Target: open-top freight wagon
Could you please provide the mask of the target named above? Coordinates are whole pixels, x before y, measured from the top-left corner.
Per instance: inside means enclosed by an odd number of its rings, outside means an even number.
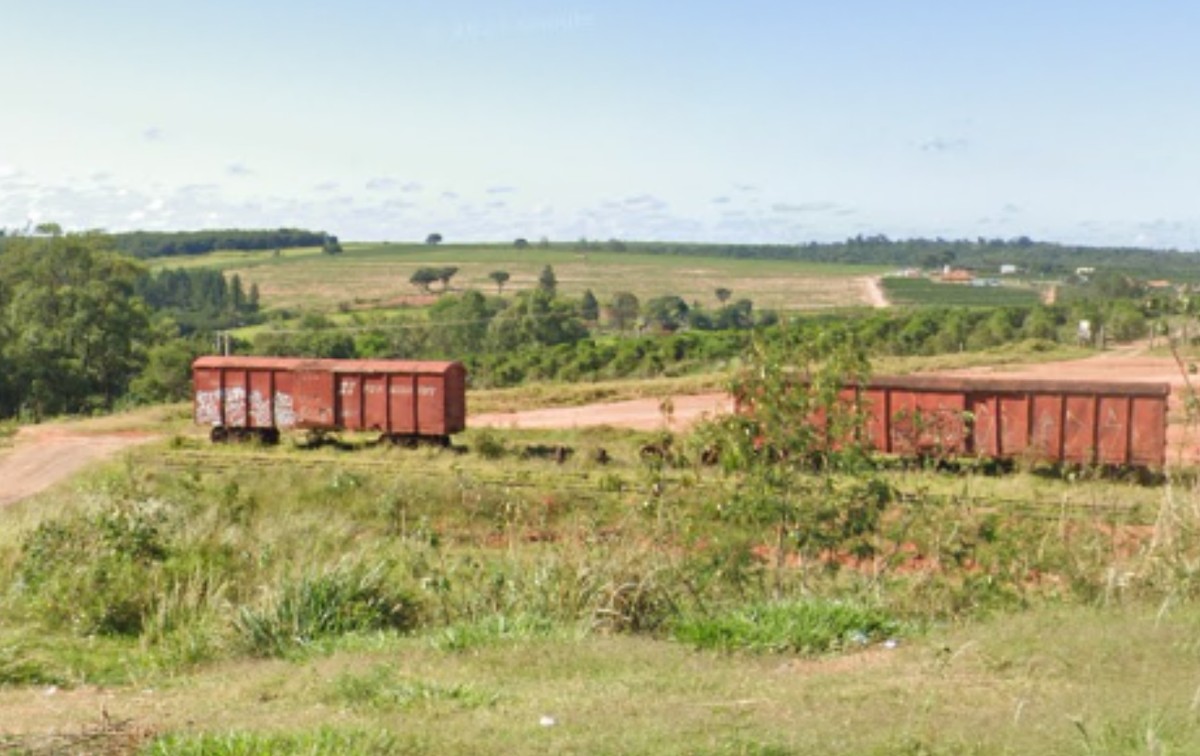
[[[282,430],[296,429],[319,433],[339,431],[375,431],[394,442],[448,444],[451,435],[466,429],[466,373],[462,363],[383,360],[351,360],[203,356],[193,363],[194,422],[211,428],[212,441],[255,437],[269,443],[278,442]]]
[[[878,376],[859,386],[843,388],[840,400],[859,409],[863,418],[860,442],[873,451],[904,457],[969,458],[1156,469],[1165,467],[1169,384],[933,376]],[[753,402],[739,399],[740,412],[753,415]],[[823,424],[821,417],[808,418],[809,423]]]

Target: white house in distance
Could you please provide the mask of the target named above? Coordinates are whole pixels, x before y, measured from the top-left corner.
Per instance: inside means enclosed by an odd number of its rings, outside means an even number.
[[[1012,264],[1001,264],[998,272],[1002,275],[1013,275],[1017,274],[1019,270],[1017,266]]]

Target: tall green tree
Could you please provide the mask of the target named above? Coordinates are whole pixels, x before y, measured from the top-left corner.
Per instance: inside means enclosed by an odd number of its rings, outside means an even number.
[[[611,326],[623,331],[627,329],[635,323],[640,314],[640,302],[637,296],[627,291],[619,291],[614,294],[610,307],[610,314],[609,318]]]
[[[442,297],[429,311],[431,334],[430,340],[441,358],[461,359],[469,355],[479,354],[485,350],[489,325],[497,311],[480,292],[472,290],[457,296]]]
[[[584,291],[581,301],[580,310],[581,317],[586,321],[594,323],[599,319],[599,302],[590,288]]]
[[[490,338],[493,350],[510,351],[529,344],[537,344],[545,346],[574,343],[586,337],[588,333],[574,306],[570,303],[559,300],[540,289],[520,293],[514,303],[495,316],[490,327]]]
[[[553,297],[557,292],[557,278],[551,265],[547,264],[543,269],[538,280],[538,286],[539,290]]]
[[[145,364],[145,340],[148,328],[148,310],[135,293],[136,282],[145,273],[137,262],[110,251],[109,242],[99,235],[69,235],[11,240],[0,257],[0,362],[9,381],[0,415],[10,416],[19,412],[34,417],[112,407]]]
[[[497,286],[497,293],[502,294],[504,284],[510,279],[510,275],[507,271],[501,270],[496,270],[489,273],[489,277]]]

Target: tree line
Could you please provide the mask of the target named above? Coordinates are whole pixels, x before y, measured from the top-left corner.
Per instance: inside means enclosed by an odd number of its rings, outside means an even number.
[[[197,255],[219,250],[239,250],[244,251],[297,248],[302,247],[325,247],[330,237],[326,233],[298,229],[282,228],[271,230],[243,230],[235,229],[177,232],[155,232],[143,231],[111,234],[109,238],[116,250],[140,259],[177,255]],[[337,237],[332,237],[334,245]]]
[[[753,259],[792,260],[800,262],[934,268],[951,265],[995,271],[1003,265],[1013,265],[1024,271],[1039,275],[1068,276],[1083,268],[1106,269],[1141,278],[1170,278],[1187,281],[1200,280],[1200,270],[1195,252],[1127,247],[1068,245],[1034,240],[1024,236],[1008,239],[978,237],[974,239],[919,238],[894,240],[884,235],[858,236],[839,242],[817,242],[769,245],[676,243],[597,243],[582,239],[575,246],[578,250],[601,249],[607,252]]]
[[[187,397],[190,360],[211,349],[210,331],[264,319],[256,286],[246,288],[238,277],[205,270],[147,272],[141,263],[116,251],[111,238],[96,234],[6,237],[0,257],[0,418],[94,412],[126,403]],[[553,269],[546,265],[535,288],[510,297],[491,295],[476,290],[442,296],[416,320],[401,314],[351,314],[349,326],[309,314],[297,329],[262,332],[238,348],[249,353],[323,357],[464,359],[477,386],[508,386],[528,380],[579,380],[675,374],[730,364],[747,345],[751,331],[770,339],[779,317],[724,288],[714,292],[720,305],[710,308],[669,294],[642,301],[630,292],[615,292],[603,301],[589,290],[580,297],[561,296]],[[1200,298],[1150,290],[1125,276],[1097,276],[1058,305],[985,309],[927,308],[846,315],[811,315],[791,319],[816,334],[844,320],[875,354],[916,355],[989,348],[1021,340],[1076,343],[1081,320],[1113,340],[1140,338],[1174,318],[1193,319],[1200,310]]]

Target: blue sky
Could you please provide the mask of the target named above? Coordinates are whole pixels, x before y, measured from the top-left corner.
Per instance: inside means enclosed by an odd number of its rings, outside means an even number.
[[[449,241],[604,238],[794,243],[855,235],[1034,238],[1076,243],[1200,249],[1200,47],[1192,38],[1200,25],[1200,4],[1189,2],[872,0],[664,4],[541,2],[382,2],[113,0],[109,3],[6,0],[0,60],[4,94],[0,117],[0,227],[55,220],[70,229],[175,229],[294,226],[326,230],[349,240],[412,240],[437,230]]]

